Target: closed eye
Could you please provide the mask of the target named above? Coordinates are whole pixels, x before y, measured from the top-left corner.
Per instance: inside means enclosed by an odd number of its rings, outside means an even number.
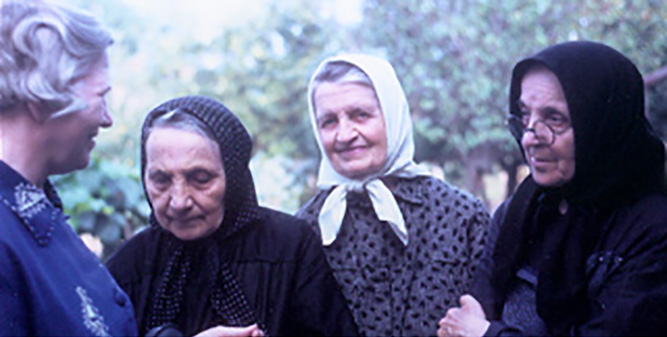
[[[545,119],[545,122],[554,128],[561,128],[566,127],[569,123],[569,119],[565,116],[559,111],[554,109],[548,109],[547,111],[547,115]]]
[[[203,185],[207,184],[217,175],[215,175],[211,173],[206,170],[200,169],[198,169],[188,174],[188,179],[192,181],[196,184]]]
[[[154,185],[159,188],[163,188],[167,186],[171,181],[171,176],[161,171],[153,171],[155,172],[150,172],[148,178],[150,182]]]

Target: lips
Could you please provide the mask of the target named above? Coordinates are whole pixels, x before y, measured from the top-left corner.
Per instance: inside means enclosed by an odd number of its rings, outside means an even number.
[[[166,218],[171,222],[183,225],[195,221],[200,220],[204,218],[203,216],[180,217],[176,216],[172,217],[172,216],[167,215]]]
[[[553,159],[548,157],[529,157],[529,164],[532,169],[536,172],[547,172],[552,170],[555,168],[556,160]]]
[[[531,163],[544,163],[556,161],[554,159],[546,157],[536,157],[530,156],[529,159]]]
[[[95,132],[93,132],[88,136],[91,147],[91,149],[96,145],[95,138],[97,137],[98,133],[96,130]]]
[[[340,156],[344,159],[352,159],[361,156],[365,155],[365,152],[367,148],[366,146],[351,146],[353,147],[348,147],[337,149],[335,150],[336,154]]]
[[[553,162],[557,160],[550,151],[542,151],[545,149],[540,149],[532,147],[527,150],[526,156],[530,164],[531,163],[544,163]]]

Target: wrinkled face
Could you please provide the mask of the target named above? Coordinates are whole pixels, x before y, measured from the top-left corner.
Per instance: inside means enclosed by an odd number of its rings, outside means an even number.
[[[561,186],[573,178],[575,171],[575,152],[574,131],[571,125],[571,119],[569,109],[560,83],[556,76],[548,69],[542,67],[531,70],[523,77],[521,85],[521,94],[518,104],[522,112],[525,127],[532,128],[536,126],[536,121],[543,121],[559,131],[553,143],[549,145],[539,139],[534,132],[525,132],[520,140],[534,179],[539,185],[551,187]]]
[[[96,146],[94,139],[97,135],[100,127],[107,128],[111,126],[113,122],[107,107],[106,96],[111,89],[109,81],[108,62],[106,56],[94,66],[91,73],[74,84],[73,91],[76,96],[87,105],[81,110],[69,113],[47,120],[45,130],[49,135],[47,145],[44,149],[49,159],[46,164],[49,174],[65,173],[84,168],[89,164],[91,150]]]
[[[314,94],[315,115],[319,134],[325,152],[333,167],[339,174],[352,179],[359,179],[380,171],[383,167],[387,160],[387,137],[384,116],[373,88],[363,84],[353,83],[331,83],[325,82],[318,85]]]
[[[226,178],[218,145],[206,137],[196,132],[164,127],[152,129],[146,141],[146,167],[144,176],[148,197],[160,226],[182,240],[193,240],[205,237],[213,233],[222,223],[224,215],[224,199],[226,188]]]

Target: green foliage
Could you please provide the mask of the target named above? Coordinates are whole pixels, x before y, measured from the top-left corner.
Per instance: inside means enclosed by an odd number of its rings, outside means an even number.
[[[103,257],[112,252],[119,245],[122,239],[132,235],[139,228],[147,224],[149,209],[144,197],[144,192],[138,174],[139,170],[105,159],[93,156],[89,168],[70,174],[56,177],[53,182],[64,203],[65,213],[71,216],[70,223],[78,233],[90,233],[98,237],[104,245]]]
[[[342,51],[359,51],[385,55],[394,66],[407,94],[414,121],[417,159],[443,168],[448,181],[465,187],[484,199],[479,183],[482,174],[503,170],[513,175],[522,160],[504,125],[510,71],[517,61],[551,44],[574,39],[598,40],[615,47],[632,59],[645,74],[667,63],[667,3],[656,0],[516,0],[363,0],[363,20],[357,24],[342,24],[330,15],[339,2],[299,0],[253,0],[246,4],[253,12],[231,20],[220,17],[218,28],[203,32],[192,30],[200,18],[176,11],[177,0],[165,0],[149,11],[139,12],[137,4],[117,0],[97,1],[69,0],[91,10],[111,28],[116,41],[111,50],[112,81],[114,86],[109,104],[115,120],[114,127],[103,133],[91,168],[57,180],[76,228],[105,236],[106,243],[123,233],[121,222],[129,229],[144,225],[147,209],[139,182],[137,164],[140,126],[144,116],[154,106],[173,97],[190,94],[206,95],[220,100],[243,121],[255,140],[253,170],[262,203],[291,212],[312,195],[319,155],[307,113],[306,87],[311,73],[323,58]],[[652,89],[648,96],[652,117],[660,129],[665,129],[667,105],[663,85]],[[508,192],[515,182],[510,178]]]
[[[667,4],[661,1],[587,1],[571,0],[559,1],[533,0],[529,1],[443,0],[366,0],[364,4],[364,25],[356,32],[363,44],[382,49],[396,69],[405,89],[414,116],[418,142],[417,157],[422,160],[443,164],[449,162],[455,177],[470,177],[457,183],[474,190],[475,183],[469,179],[480,178],[478,173],[468,171],[490,172],[498,165],[507,169],[521,163],[516,146],[504,127],[510,71],[516,62],[549,45],[574,39],[597,40],[615,47],[633,59],[642,70],[649,71],[666,63],[667,32],[664,18],[667,14]],[[484,191],[473,191],[480,195]]]

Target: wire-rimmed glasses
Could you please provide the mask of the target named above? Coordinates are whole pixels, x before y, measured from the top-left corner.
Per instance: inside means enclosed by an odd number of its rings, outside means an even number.
[[[531,127],[524,126],[524,122],[520,116],[511,113],[507,118],[506,123],[511,134],[517,139],[521,139],[526,132],[532,132],[537,140],[542,144],[547,145],[551,145],[555,142],[556,136],[561,134],[568,130],[569,126],[564,128],[560,127],[556,129],[544,120],[536,120]]]

